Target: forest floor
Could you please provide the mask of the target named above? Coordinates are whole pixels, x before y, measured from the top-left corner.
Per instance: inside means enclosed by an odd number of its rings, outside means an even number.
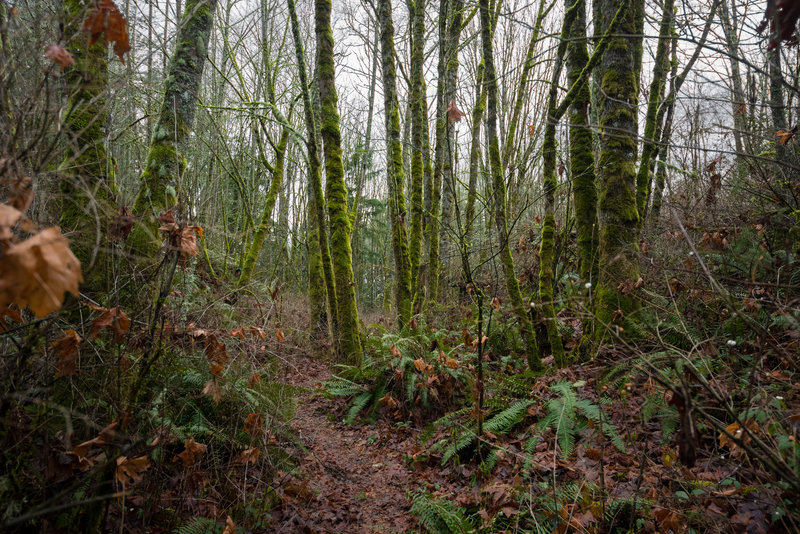
[[[274,533],[384,533],[407,532],[416,525],[409,513],[407,492],[417,486],[402,458],[416,445],[418,431],[407,427],[398,427],[381,420],[373,425],[348,425],[331,415],[340,412],[341,401],[327,398],[319,391],[322,383],[331,377],[330,367],[323,361],[306,356],[296,356],[285,361],[285,382],[303,388],[291,425],[301,444],[294,452],[301,466],[298,472],[285,474],[279,493],[283,505],[272,514]]]

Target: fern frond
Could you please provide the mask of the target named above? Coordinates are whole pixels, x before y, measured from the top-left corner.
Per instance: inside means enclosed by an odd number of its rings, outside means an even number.
[[[467,518],[465,509],[446,499],[433,497],[422,491],[418,491],[412,495],[412,504],[410,512],[429,533],[436,534],[464,534],[474,532],[476,526]]]
[[[495,415],[485,422],[483,428],[488,431],[494,433],[506,433],[513,427],[524,419],[527,413],[528,407],[532,405],[535,401],[531,399],[522,399],[513,403],[506,409]]]
[[[345,421],[348,425],[353,423],[356,417],[370,402],[373,398],[372,392],[366,391],[357,396],[351,403]]]

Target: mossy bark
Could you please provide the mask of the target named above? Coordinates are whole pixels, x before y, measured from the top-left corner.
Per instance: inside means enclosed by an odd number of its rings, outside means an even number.
[[[592,134],[589,115],[590,101],[589,84],[584,83],[576,94],[569,108],[569,137],[570,173],[573,191],[580,277],[583,284],[594,284],[597,277],[597,196]],[[570,29],[566,60],[568,82],[571,87],[578,82],[589,61],[587,48],[585,0],[575,0],[574,4],[576,11],[575,20]]]
[[[187,164],[183,154],[193,126],[198,97],[217,0],[188,0],[177,36],[177,44],[169,64],[160,114],[152,135],[150,147],[140,185],[133,207],[137,222],[127,242],[134,253],[146,258],[154,257],[159,247],[158,223],[157,219],[160,213],[176,206],[181,180]]]
[[[459,66],[458,55],[458,44],[462,30],[463,8],[463,0],[442,0],[440,4],[439,19],[439,46],[436,119],[435,126],[435,142],[430,210],[425,231],[428,247],[429,278],[426,299],[433,303],[438,297],[442,263],[441,254],[448,255],[450,225],[452,202],[443,196],[455,194],[452,190],[452,163],[454,142],[452,128],[448,120],[447,108],[450,102],[455,100],[457,75]]]
[[[272,220],[272,213],[283,182],[286,154],[289,138],[289,129],[284,127],[278,144],[275,150],[275,163],[272,169],[272,177],[259,222],[253,233],[252,239],[245,255],[238,283],[239,287],[243,287],[249,283],[259,257]]]
[[[63,232],[69,235],[73,252],[81,262],[85,281],[84,289],[93,293],[105,291],[106,274],[105,269],[110,266],[106,233],[115,215],[115,203],[114,162],[106,150],[108,67],[105,38],[101,38],[90,47],[88,37],[80,31],[80,24],[87,14],[87,5],[79,0],[66,0],[64,4],[70,34],[76,36],[66,45],[76,64],[67,68],[65,76],[69,92],[68,112],[65,119],[68,135],[65,157],[60,168],[62,175],[60,186],[63,200],[60,223]]]
[[[465,210],[464,233],[464,241],[469,245],[472,241],[472,234],[476,216],[475,211],[475,206],[477,194],[477,186],[481,163],[481,154],[480,133],[486,106],[486,93],[484,81],[485,66],[482,61],[478,67],[476,76],[475,99],[475,104],[472,111],[471,138],[470,149],[468,190]]]
[[[378,12],[378,19],[381,35],[382,73],[384,92],[385,125],[387,140],[387,171],[392,237],[392,246],[395,260],[396,308],[400,329],[410,320],[413,300],[412,291],[412,282],[408,235],[405,222],[407,215],[403,189],[404,179],[399,111],[396,84],[394,29],[391,12],[391,0],[385,0],[379,3]],[[421,190],[422,172],[422,154],[417,150],[413,155],[415,170],[419,172],[417,184]],[[415,108],[419,103],[412,98],[412,113],[416,112]],[[418,176],[413,176],[412,190],[415,186],[414,181]],[[417,222],[421,225],[421,213]]]
[[[598,211],[599,225],[599,277],[596,295],[596,339],[605,341],[609,326],[618,326],[638,310],[640,304],[633,294],[618,289],[621,283],[629,281],[636,282],[639,276],[638,213],[636,202],[636,170],[638,127],[638,90],[640,73],[637,69],[637,49],[644,37],[637,32],[641,25],[637,18],[642,15],[643,9],[636,5],[644,0],[598,0],[600,7],[600,27],[603,31],[611,25],[611,14],[622,8],[618,31],[607,37],[608,47],[599,63],[598,74],[602,92],[605,96],[600,113],[600,155],[598,163],[600,179]]]
[[[326,178],[326,193],[331,234],[331,255],[335,280],[336,300],[338,311],[339,360],[354,365],[361,365],[362,353],[352,267],[352,253],[350,241],[351,229],[341,149],[340,119],[337,107],[338,96],[335,85],[333,38],[331,23],[331,0],[315,0],[315,24],[317,43],[318,84],[319,88],[322,120],[321,125],[321,135],[324,147]]]
[[[315,107],[312,102],[308,80],[305,59],[296,11],[295,0],[287,0],[293,38],[295,46],[295,52],[303,102],[306,127],[306,144],[309,163],[308,176],[310,196],[309,212],[315,226],[316,242],[310,242],[309,246],[318,245],[321,264],[325,286],[325,294],[328,306],[328,316],[337,353],[341,353],[339,346],[340,337],[338,333],[339,326],[336,284],[329,244],[325,212],[325,201],[322,188],[320,154],[318,142],[318,123],[315,117]]]
[[[670,41],[673,34],[674,18],[674,0],[665,0],[664,4],[654,65],[653,78],[650,85],[649,100],[646,114],[642,153],[636,180],[637,190],[637,207],[639,214],[640,224],[643,224],[650,192],[651,176],[654,160],[653,156],[656,151],[656,141],[658,140],[660,127],[658,109],[663,98],[666,85],[667,76],[670,67],[669,52],[671,48]]]
[[[407,0],[411,24],[410,93],[409,97],[411,112],[411,167],[410,194],[411,214],[409,232],[409,259],[411,279],[411,289],[415,304],[418,300],[418,280],[421,257],[423,234],[423,204],[424,158],[424,130],[428,129],[426,110],[424,103],[425,95],[424,71],[425,17],[426,0]]]
[[[512,307],[518,319],[520,330],[525,346],[529,367],[535,371],[541,371],[542,365],[535,334],[528,312],[530,307],[523,300],[518,280],[516,276],[509,241],[509,236],[506,212],[506,187],[502,167],[497,125],[498,90],[493,52],[491,13],[488,0],[479,0],[483,57],[487,90],[487,123],[486,127],[489,152],[490,171],[492,178],[494,202],[494,211],[497,229],[501,237],[500,256],[504,271],[506,285]]]

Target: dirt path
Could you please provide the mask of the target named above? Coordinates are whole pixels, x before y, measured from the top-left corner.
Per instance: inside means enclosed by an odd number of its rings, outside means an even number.
[[[416,440],[413,432],[383,423],[374,425],[346,425],[330,415],[340,412],[340,403],[326,398],[317,391],[320,383],[330,377],[330,370],[324,362],[306,357],[298,357],[287,362],[285,381],[308,389],[299,398],[295,418],[291,423],[305,449],[296,450],[300,472],[287,475],[280,491],[283,501],[281,508],[273,513],[273,531],[283,533],[399,533],[417,530],[408,510],[407,491],[416,487],[403,460],[403,452],[411,449]]]

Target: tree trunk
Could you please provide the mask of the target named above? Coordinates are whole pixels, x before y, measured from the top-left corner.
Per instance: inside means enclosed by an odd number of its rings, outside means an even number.
[[[636,4],[644,0],[597,0],[600,5],[600,27],[603,32],[609,27],[611,15],[621,9],[618,31],[605,37],[609,42],[607,50],[600,61],[598,75],[604,96],[600,113],[600,155],[598,163],[600,174],[599,201],[599,277],[596,295],[596,317],[599,323],[595,334],[600,342],[606,338],[606,326],[619,325],[639,308],[639,302],[627,288],[638,280],[639,274],[638,256],[638,214],[636,202],[636,166],[638,131],[638,118],[637,114],[639,74],[637,67],[637,49],[644,36],[636,30],[641,26],[637,18],[644,10]]]
[[[532,370],[537,371],[543,369],[535,335],[528,312],[529,308],[523,300],[518,280],[514,270],[514,264],[509,243],[509,234],[506,213],[506,187],[502,167],[499,141],[497,131],[497,116],[498,88],[493,53],[491,13],[488,0],[479,0],[483,57],[487,90],[487,138],[489,150],[490,171],[492,176],[496,225],[501,239],[500,254],[503,265],[506,285],[513,310],[517,316],[521,334],[525,344],[528,363]]]
[[[133,252],[147,258],[154,257],[159,247],[158,223],[157,218],[161,212],[176,206],[181,180],[187,164],[183,152],[193,126],[201,79],[207,53],[207,47],[217,0],[187,0],[185,16],[179,28],[176,49],[171,59],[165,84],[165,91],[158,122],[155,126],[148,155],[137,196],[133,205],[133,212],[138,221],[128,241]]]
[[[339,360],[354,365],[360,365],[362,356],[352,265],[352,254],[350,240],[351,224],[347,202],[347,190],[345,185],[339,124],[340,120],[337,105],[338,97],[335,85],[333,42],[331,23],[331,0],[316,0],[315,5],[318,69],[318,82],[322,115],[321,132],[324,147],[326,178],[326,193],[331,234],[331,251],[338,311]]]
[[[105,39],[101,38],[89,47],[89,38],[77,27],[86,15],[86,5],[78,0],[67,0],[64,5],[71,29],[68,34],[77,34],[67,47],[76,63],[66,71],[66,80],[70,93],[68,108],[70,112],[65,121],[68,128],[68,144],[61,170],[63,174],[60,186],[64,198],[60,222],[63,231],[69,232],[73,251],[82,264],[86,288],[93,293],[104,291],[105,271],[110,265],[106,255],[105,235],[115,215],[115,202],[116,190],[113,171],[114,163],[106,151],[108,68]]]
[[[385,121],[387,140],[387,173],[393,250],[395,261],[396,305],[400,329],[410,320],[412,308],[412,282],[408,238],[406,227],[406,208],[403,187],[404,179],[399,111],[396,86],[394,35],[394,29],[391,12],[391,0],[384,0],[379,3],[377,15],[381,36],[382,72],[383,76]],[[422,172],[422,155],[418,151],[414,155],[414,166],[419,172],[419,184],[421,188]],[[417,101],[412,101],[412,114],[415,110]]]
[[[308,173],[309,189],[309,212],[314,221],[317,241],[308,246],[318,246],[322,271],[325,284],[325,293],[328,305],[328,315],[332,330],[334,345],[339,353],[339,330],[337,296],[325,214],[325,200],[323,194],[321,176],[320,152],[317,140],[317,123],[311,98],[307,76],[305,57],[296,11],[295,0],[287,0],[295,49],[298,72],[303,102],[306,127],[306,142],[309,165]]]
[[[654,65],[653,78],[650,86],[649,99],[645,121],[645,126],[642,152],[636,180],[637,188],[637,207],[640,225],[644,224],[647,202],[650,196],[651,175],[654,161],[653,155],[657,152],[656,143],[659,136],[660,125],[658,114],[658,108],[664,96],[667,77],[670,68],[669,53],[671,48],[670,41],[673,33],[674,19],[674,0],[665,0],[664,4]]]

